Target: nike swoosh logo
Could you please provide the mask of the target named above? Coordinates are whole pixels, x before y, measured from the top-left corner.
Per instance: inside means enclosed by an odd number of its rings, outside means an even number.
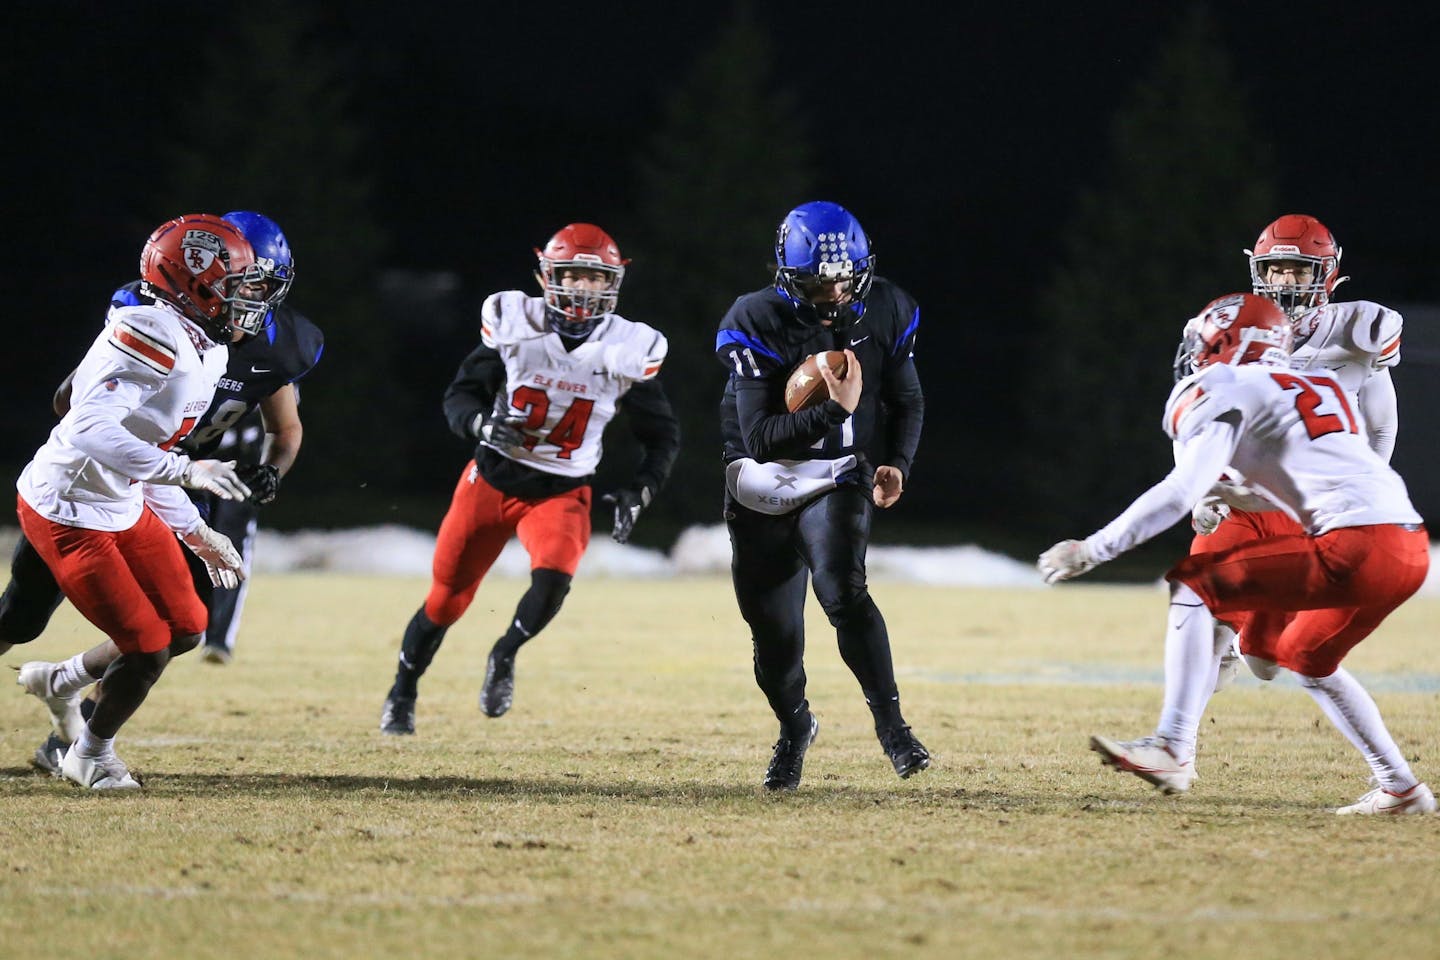
[[[254,374],[263,374],[271,372],[271,368],[258,367],[251,365],[250,372]]]
[[[869,339],[869,335],[855,340],[851,340],[849,345],[852,347],[864,342]]]

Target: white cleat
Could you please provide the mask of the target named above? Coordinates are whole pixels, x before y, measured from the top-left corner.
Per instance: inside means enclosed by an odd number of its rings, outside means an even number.
[[[17,681],[27,692],[37,697],[46,705],[56,735],[67,744],[72,743],[79,737],[84,727],[84,722],[80,710],[80,699],[78,695],[64,696],[53,694],[51,680],[59,664],[42,661],[32,661],[23,664],[19,669]]]
[[[1090,748],[1101,756],[1102,763],[1122,771],[1132,773],[1154,785],[1164,794],[1185,793],[1197,776],[1192,758],[1182,761],[1173,754],[1166,739],[1152,736],[1132,741],[1115,741],[1099,736],[1091,736]]]
[[[1339,808],[1334,812],[1339,815],[1398,815],[1435,813],[1437,809],[1437,802],[1430,788],[1423,782],[1398,795],[1377,786],[1368,792],[1353,804]]]
[[[130,773],[124,762],[113,753],[100,757],[83,757],[72,747],[65,755],[61,763],[61,776],[81,786],[96,790],[114,790],[141,789],[141,784]]]

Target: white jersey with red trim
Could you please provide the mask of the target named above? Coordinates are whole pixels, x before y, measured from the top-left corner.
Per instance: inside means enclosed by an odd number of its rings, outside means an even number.
[[[525,418],[526,447],[500,450],[501,454],[540,471],[575,478],[594,474],[602,455],[602,432],[615,413],[619,401],[634,383],[652,379],[658,374],[668,351],[667,338],[650,326],[612,314],[606,315],[586,340],[572,350],[567,350],[559,335],[548,329],[544,299],[512,290],[491,295],[482,306],[482,340],[501,355],[506,369],[506,389],[510,415]]]
[[[106,325],[73,374],[70,408],[20,476],[17,487],[24,500],[43,517],[62,524],[111,531],[127,530],[141,517],[149,484],[178,485],[190,459],[169,450],[190,431],[207,409],[227,362],[228,351],[165,303],[111,309]],[[186,499],[177,489],[173,505],[177,527],[194,521],[178,502]]]
[[[1403,319],[1398,312],[1371,301],[1351,301],[1326,304],[1303,317],[1295,324],[1303,339],[1291,352],[1291,368],[1299,370],[1328,372],[1354,397],[1375,372],[1399,364]]]
[[[1352,395],[1335,375],[1254,364],[1236,367],[1215,364],[1177,383],[1166,405],[1163,426],[1169,436],[1182,446],[1211,422],[1231,423],[1239,430],[1239,438],[1227,472],[1245,486],[1267,498],[1297,520],[1309,534],[1318,535],[1337,528],[1384,523],[1422,523],[1410,500],[1403,480],[1367,444]]]

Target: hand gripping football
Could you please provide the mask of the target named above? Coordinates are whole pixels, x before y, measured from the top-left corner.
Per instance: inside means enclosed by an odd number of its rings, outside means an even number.
[[[799,364],[790,375],[786,383],[784,397],[787,410],[793,413],[819,405],[829,398],[829,390],[816,362],[819,355],[810,355]],[[832,371],[839,379],[844,379],[847,369],[847,358],[843,351],[826,351],[825,356]]]

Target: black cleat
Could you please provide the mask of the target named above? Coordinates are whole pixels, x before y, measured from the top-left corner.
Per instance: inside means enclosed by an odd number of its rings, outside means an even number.
[[[775,791],[785,790],[792,791],[797,789],[801,779],[805,754],[818,735],[818,719],[811,712],[808,731],[804,736],[795,738],[781,737],[774,746],[774,752],[763,781],[765,789]]]
[[[390,735],[413,735],[415,731],[415,705],[416,701],[414,697],[401,697],[391,694],[385,702],[380,723],[380,732]]]
[[[925,770],[930,764],[930,756],[927,750],[914,735],[907,724],[878,731],[877,735],[883,748],[891,761],[897,774],[902,778],[908,778],[918,772]]]
[[[64,742],[56,734],[52,733],[46,739],[36,750],[31,761],[32,766],[57,778],[61,776],[61,763],[69,745]]]
[[[492,718],[500,717],[512,707],[514,688],[514,654],[502,655],[492,651],[488,658],[485,677],[479,697],[480,708],[485,715]]]

